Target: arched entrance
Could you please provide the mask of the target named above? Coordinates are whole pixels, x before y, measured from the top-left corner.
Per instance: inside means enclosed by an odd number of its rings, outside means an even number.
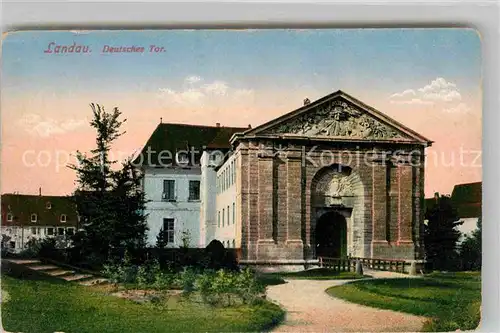
[[[336,164],[332,164],[317,171],[311,182],[311,197],[310,244],[312,249],[311,258],[316,258],[320,256],[327,256],[344,257],[348,256],[363,257],[370,252],[371,234],[364,232],[366,228],[367,214],[364,203],[365,193],[363,183],[358,173],[348,166]],[[336,245],[332,248],[323,244],[332,243]]]
[[[342,258],[347,256],[347,227],[346,218],[338,212],[332,211],[323,214],[317,221],[315,234],[316,256],[321,257]]]

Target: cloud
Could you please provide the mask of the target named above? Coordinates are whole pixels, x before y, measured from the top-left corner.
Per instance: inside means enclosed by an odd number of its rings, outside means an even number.
[[[438,92],[443,90],[456,89],[456,84],[449,82],[448,82],[443,78],[437,78],[430,83],[432,84],[427,85],[422,88],[417,89],[423,93],[427,93]]]
[[[193,84],[198,82],[202,80],[201,77],[193,75],[194,76],[190,76],[186,77],[185,82],[189,84]]]
[[[400,93],[396,93],[392,95],[391,96],[392,99],[396,99],[412,98],[416,96],[416,92],[412,89],[408,89]]]
[[[227,84],[225,82],[221,81],[215,81],[212,83],[207,84],[202,87],[202,88],[206,93],[210,94],[219,95],[221,96],[226,94],[229,88]]]
[[[56,120],[51,118],[44,118],[37,114],[30,113],[23,116],[19,121],[19,125],[27,132],[32,136],[47,137],[53,135],[64,134],[69,132],[74,131],[88,123],[87,119],[79,119],[81,120],[72,119],[61,121]]]
[[[157,96],[159,101],[164,107],[169,108],[183,109],[191,111],[204,110],[219,110],[234,107],[247,107],[254,102],[254,91],[251,89],[241,89],[231,87],[227,82],[220,80],[215,80],[211,82],[204,82],[203,78],[196,76],[190,76],[184,79],[184,83],[189,83],[188,86],[184,85],[182,89],[178,90],[170,88],[160,88]]]
[[[411,104],[418,105],[435,106],[442,109],[446,112],[453,112],[449,110],[459,110],[462,112],[469,109],[462,101],[462,96],[460,93],[456,84],[448,81],[441,77],[438,77],[430,82],[430,84],[424,86],[424,87],[416,89],[407,89],[402,92],[392,94],[389,98],[390,102],[394,104]]]
[[[466,113],[470,111],[470,108],[464,103],[459,103],[457,106],[448,108],[444,108],[443,111],[449,113]]]
[[[419,98],[411,98],[413,99],[403,100],[391,100],[391,103],[396,104],[404,104],[425,105],[431,105],[435,104],[431,101],[423,100]]]

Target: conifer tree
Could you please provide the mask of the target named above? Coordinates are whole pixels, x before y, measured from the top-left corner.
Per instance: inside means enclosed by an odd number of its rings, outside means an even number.
[[[482,220],[480,217],[477,222],[476,228],[471,234],[466,236],[460,247],[460,255],[462,263],[462,270],[481,270],[482,262]]]
[[[436,198],[436,202],[432,207],[428,207],[426,214],[427,223],[424,227],[424,242],[426,259],[431,262],[434,269],[443,270],[453,270],[457,268],[458,262],[458,248],[457,243],[461,234],[457,227],[463,223],[459,221],[456,209],[453,206],[450,197],[446,196],[441,196]]]
[[[90,156],[77,151],[78,164],[68,166],[77,173],[77,188],[74,195],[78,213],[80,217],[80,230],[74,235],[74,243],[82,256],[89,256],[101,263],[108,259],[111,254],[122,254],[125,250],[130,253],[134,253],[145,246],[145,237],[147,229],[146,218],[144,211],[146,200],[141,187],[142,175],[139,170],[134,167],[130,159],[122,163],[121,167],[117,171],[113,167],[118,162],[110,159],[110,150],[113,143],[126,132],[120,132],[120,128],[126,120],[121,120],[121,112],[115,107],[112,112],[107,112],[101,105],[91,104],[93,118],[90,124],[96,131],[96,148],[90,151]]]

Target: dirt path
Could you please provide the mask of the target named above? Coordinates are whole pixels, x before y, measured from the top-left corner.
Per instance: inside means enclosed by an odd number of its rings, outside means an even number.
[[[267,297],[284,307],[287,311],[287,316],[284,323],[276,328],[273,332],[313,332],[317,333],[324,332],[419,332],[426,318],[387,310],[382,310],[351,303],[330,296],[324,291],[329,287],[347,282],[346,280],[328,280],[324,281],[304,280],[287,280],[286,284],[268,287]]]

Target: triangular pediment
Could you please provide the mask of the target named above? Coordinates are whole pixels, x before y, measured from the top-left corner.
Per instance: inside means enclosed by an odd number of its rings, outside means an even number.
[[[245,136],[279,136],[341,139],[354,140],[389,140],[414,142],[430,144],[431,141],[369,106],[340,91],[338,91],[312,103],[307,104],[300,108],[244,133]]]

